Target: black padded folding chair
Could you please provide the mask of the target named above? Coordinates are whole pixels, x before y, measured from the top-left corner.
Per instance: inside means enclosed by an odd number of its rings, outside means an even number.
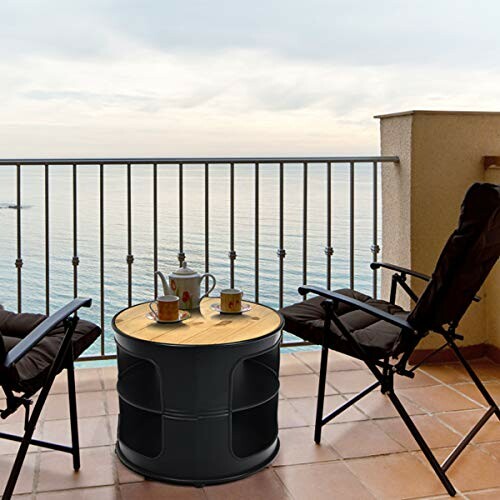
[[[471,440],[493,415],[500,419],[499,407],[457,347],[456,340],[464,339],[457,331],[458,323],[471,303],[479,300],[476,294],[500,255],[500,185],[477,183],[470,187],[463,202],[458,226],[446,243],[431,277],[394,265],[383,263],[372,263],[372,269],[384,268],[394,271],[389,301],[377,300],[350,289],[331,291],[312,286],[301,286],[298,293],[305,295],[311,293],[319,296],[281,309],[285,321],[285,330],[322,346],[315,431],[314,441],[320,443],[322,426],[378,387],[387,395],[450,495],[454,496],[456,491],[445,473]],[[489,405],[484,415],[440,465],[394,391],[394,374],[413,378],[415,370],[430,357],[446,347],[450,348],[462,364]],[[329,348],[364,361],[377,380],[328,415],[323,417],[324,396]],[[419,364],[409,367],[408,361],[421,339],[432,332],[443,337],[444,343]],[[395,304],[397,286],[402,288],[416,304],[410,313]],[[419,298],[406,282],[407,275],[429,282]]]
[[[0,411],[0,418],[5,419],[21,407],[25,409],[24,435],[21,436],[0,432],[0,438],[16,441],[21,443],[2,497],[5,500],[11,499],[27,451],[30,444],[73,454],[73,470],[78,470],[80,466],[78,431],[74,372],[74,360],[95,341],[101,332],[99,327],[87,321],[79,320],[76,312],[82,307],[90,307],[92,299],[75,299],[49,317],[38,314],[21,313],[17,314],[0,308],[0,384],[6,396],[6,408]],[[68,446],[32,439],[39,418],[56,375],[65,368],[67,372],[68,390],[72,445]],[[40,392],[31,412],[32,398],[39,390]]]

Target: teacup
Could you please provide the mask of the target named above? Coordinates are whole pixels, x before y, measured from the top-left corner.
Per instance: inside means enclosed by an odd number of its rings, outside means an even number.
[[[227,313],[237,313],[241,312],[243,292],[239,289],[233,288],[229,288],[221,290],[220,298],[221,300],[220,307],[222,312]]]
[[[179,297],[172,295],[167,295],[165,296],[158,297],[158,299],[150,303],[149,306],[153,316],[156,321],[175,321],[179,319]],[[156,309],[157,310],[152,306],[156,305]]]

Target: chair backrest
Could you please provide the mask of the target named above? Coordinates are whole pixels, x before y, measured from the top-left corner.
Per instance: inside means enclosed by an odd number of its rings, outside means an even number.
[[[1,362],[5,359],[7,351],[3,338],[1,331],[0,334],[0,362]],[[4,308],[3,305],[0,304],[0,311],[5,309]]]
[[[6,354],[6,350],[5,346],[1,332],[0,333],[0,362],[2,362],[5,358]]]
[[[468,190],[463,201],[457,229],[452,234],[443,248],[430,281],[408,318],[409,323],[421,332],[440,328],[449,324],[457,325],[500,255],[500,185],[485,183],[475,183]]]

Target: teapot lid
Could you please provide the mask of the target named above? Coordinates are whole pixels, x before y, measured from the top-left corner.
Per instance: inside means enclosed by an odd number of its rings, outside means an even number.
[[[173,270],[173,274],[186,276],[187,275],[194,275],[198,274],[197,272],[187,266],[187,262],[183,260],[182,266],[178,269],[174,271]]]

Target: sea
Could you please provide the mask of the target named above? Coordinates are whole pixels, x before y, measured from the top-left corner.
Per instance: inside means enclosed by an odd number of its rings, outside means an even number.
[[[327,258],[324,251],[327,241],[327,168],[325,164],[309,164],[307,184],[307,230],[304,234],[304,168],[302,164],[286,164],[284,168],[284,270],[283,303],[287,305],[302,300],[296,290],[303,282],[303,244],[305,233],[307,241],[307,283],[326,286]],[[104,308],[105,354],[114,354],[115,346],[111,320],[116,313],[127,306],[128,296],[127,244],[128,232],[127,209],[127,170],[125,165],[106,165],[104,169]],[[21,166],[21,183],[22,311],[46,313],[45,183],[43,166]],[[49,279],[50,313],[73,298],[73,166],[55,165],[49,168]],[[100,225],[99,166],[77,166],[77,218],[78,296],[94,298],[92,308],[83,312],[82,317],[101,324],[100,285]],[[153,165],[131,165],[132,251],[134,258],[132,276],[132,302],[137,303],[152,300],[154,295],[153,232]],[[259,260],[259,302],[275,308],[279,307],[279,196],[279,164],[262,164],[259,170]],[[234,166],[235,234],[235,285],[243,290],[245,299],[255,300],[255,166],[238,164]],[[230,247],[230,165],[209,165],[209,269],[218,282],[212,296],[230,285],[229,253]],[[16,167],[2,166],[0,170],[0,302],[7,309],[17,311],[17,226]],[[354,283],[357,290],[372,294],[373,273],[368,266],[372,259],[373,229],[373,165],[356,164],[354,176]],[[331,261],[332,289],[350,286],[350,176],[348,164],[333,164],[331,179],[331,227],[333,254]],[[177,165],[159,165],[158,171],[158,267],[165,275],[178,268],[179,234],[179,169]],[[184,251],[189,267],[203,273],[205,265],[205,165],[183,165]],[[100,346],[97,342],[85,354],[100,355]],[[284,342],[298,339],[285,333]]]

